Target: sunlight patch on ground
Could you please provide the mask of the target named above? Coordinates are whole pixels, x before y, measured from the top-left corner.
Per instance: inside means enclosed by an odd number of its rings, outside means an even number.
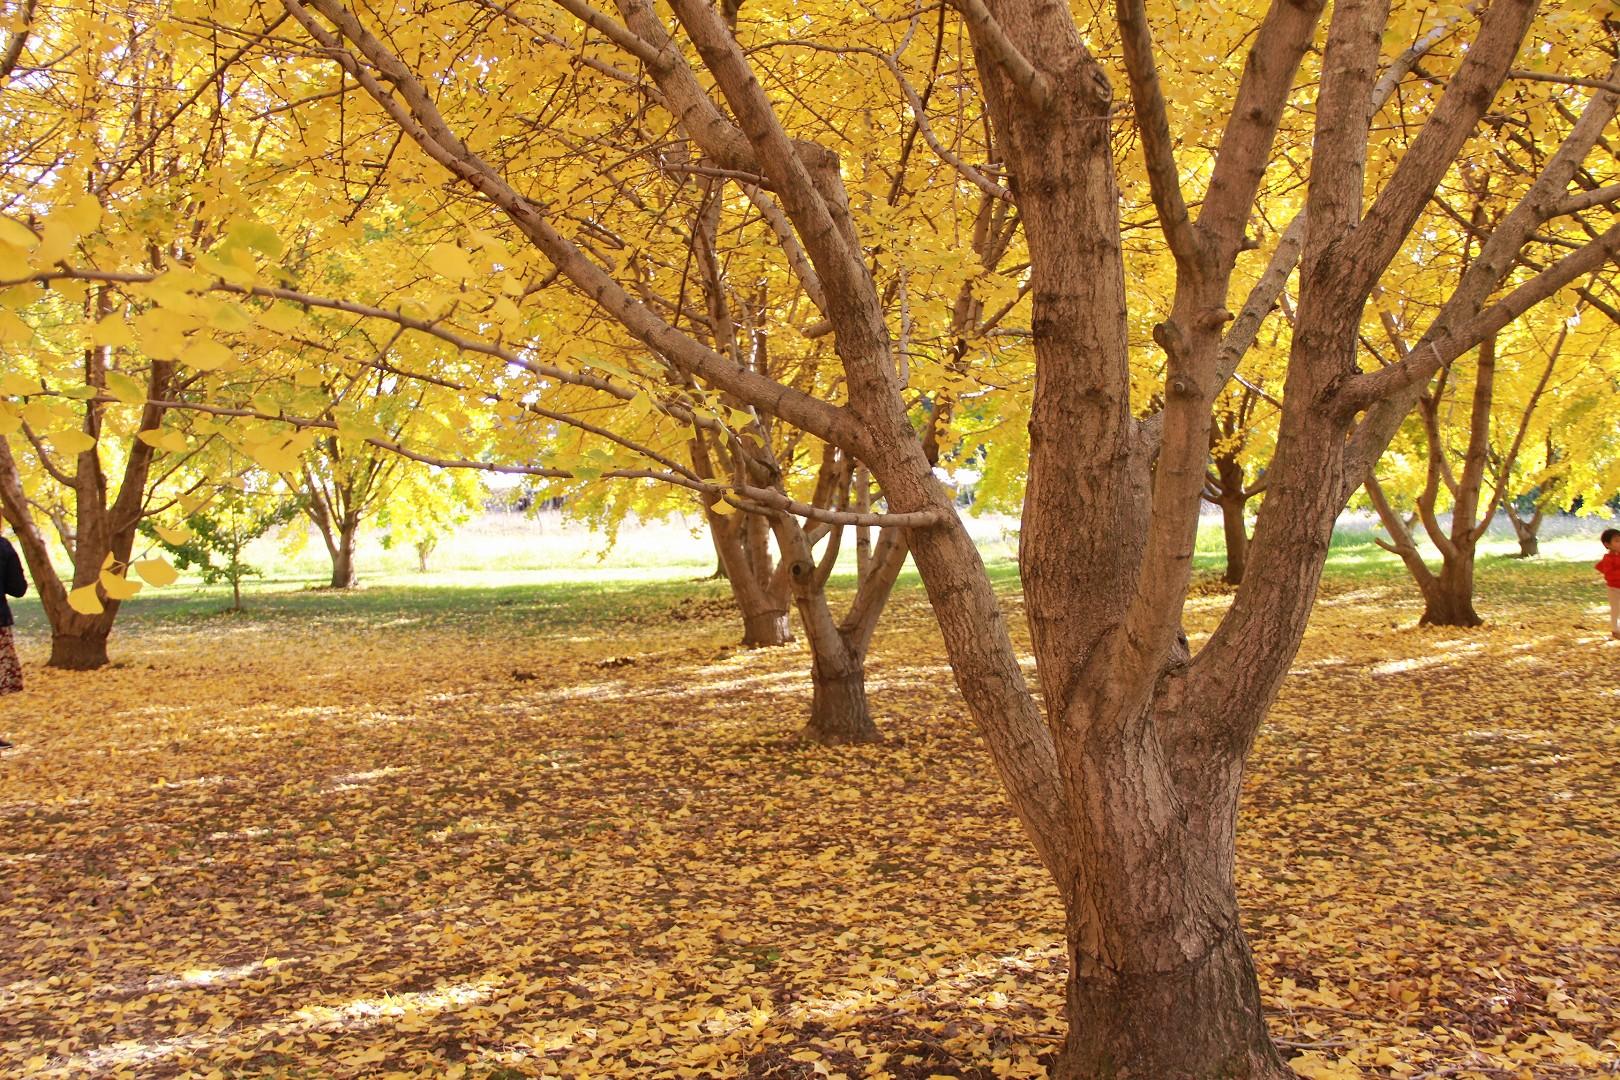
[[[148,1066],[179,1054],[204,1052],[210,1046],[223,1041],[227,1034],[233,1043],[251,1045],[272,1037],[294,1035],[302,1029],[360,1031],[391,1021],[401,1021],[480,1003],[490,996],[489,982],[459,984],[426,991],[357,998],[336,1006],[313,1005],[298,1010],[289,1016],[246,1030],[233,1028],[229,1021],[214,1031],[195,1032],[150,1041],[122,1040],[57,1060],[45,1054],[36,1055],[24,1064],[40,1077],[99,1075]]]

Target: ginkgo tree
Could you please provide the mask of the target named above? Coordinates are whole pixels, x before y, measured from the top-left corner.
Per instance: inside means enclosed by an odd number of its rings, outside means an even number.
[[[1477,550],[1499,510],[1512,503],[1515,485],[1527,481],[1519,459],[1526,446],[1545,445],[1550,424],[1573,421],[1612,394],[1615,376],[1608,363],[1612,323],[1548,306],[1536,314],[1561,317],[1523,322],[1481,343],[1476,361],[1469,369],[1441,369],[1421,398],[1415,415],[1365,483],[1365,490],[1390,538],[1377,542],[1400,557],[1425,599],[1422,625],[1476,626],[1484,622],[1474,608]],[[1440,571],[1431,570],[1401,509],[1408,505],[1441,557]],[[1602,461],[1602,442],[1583,447],[1583,460]],[[1544,468],[1529,474],[1553,492],[1552,475]],[[1395,347],[1404,347],[1392,317],[1387,331]],[[1449,522],[1440,517],[1449,508]]]
[[[120,605],[143,586],[171,582],[175,572],[160,558],[136,558],[137,525],[187,494],[169,483],[200,444],[185,422],[171,423],[165,403],[235,362],[232,354],[211,336],[213,329],[248,325],[239,307],[225,298],[198,299],[170,270],[179,260],[213,262],[219,271],[246,254],[255,237],[239,232],[227,238],[212,207],[231,183],[212,171],[231,151],[216,95],[201,103],[184,85],[214,68],[219,56],[192,35],[186,48],[168,28],[112,25],[89,8],[68,8],[47,18],[30,3],[17,13],[0,66],[0,126],[10,150],[0,170],[7,213],[0,226],[0,354],[4,360],[0,407],[0,508],[15,529],[52,629],[51,665],[87,669],[107,663],[107,640]],[[148,267],[151,280],[136,289],[105,282],[64,282],[46,292],[29,272],[65,264],[92,266]],[[72,570],[61,576],[52,554],[65,552]]]

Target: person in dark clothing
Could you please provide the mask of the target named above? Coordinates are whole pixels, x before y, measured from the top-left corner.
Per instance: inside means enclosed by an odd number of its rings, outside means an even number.
[[[13,640],[14,619],[6,597],[21,597],[27,593],[27,583],[19,556],[8,540],[0,535],[0,696],[20,692],[23,688],[22,671]],[[0,737],[0,749],[8,749],[12,744]]]

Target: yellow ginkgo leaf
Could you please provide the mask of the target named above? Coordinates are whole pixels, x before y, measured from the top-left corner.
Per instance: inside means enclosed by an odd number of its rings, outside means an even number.
[[[132,567],[146,583],[158,588],[172,584],[178,579],[178,573],[165,559],[159,558],[137,560]]]
[[[100,584],[110,599],[124,601],[133,598],[143,587],[139,581],[132,581],[123,576],[104,570],[99,577]]]
[[[91,326],[89,332],[91,345],[99,346],[130,346],[135,344],[135,337],[132,327],[121,318],[111,317],[100,321]]]
[[[42,384],[40,379],[23,375],[15,372],[0,377],[0,393],[12,396],[24,396],[42,393]]]
[[[472,276],[476,271],[466,253],[452,244],[441,243],[435,245],[428,254],[426,260],[429,267],[438,275],[457,280],[461,280]]]
[[[181,362],[198,370],[207,371],[219,370],[227,366],[233,359],[233,354],[229,348],[214,340],[205,338],[192,339],[181,352],[178,358]]]
[[[26,226],[12,219],[0,215],[0,241],[25,250],[31,250],[38,242],[38,236]]]
[[[52,443],[57,450],[66,454],[78,454],[91,450],[96,444],[96,440],[92,436],[82,431],[69,429],[50,433],[50,438]]]
[[[106,386],[109,393],[118,400],[126,404],[136,405],[143,404],[147,399],[146,387],[136,379],[121,372],[109,371],[105,377]]]
[[[159,525],[154,527],[154,531],[164,542],[174,546],[180,546],[188,542],[193,535],[191,530],[183,526],[170,528],[166,526]]]
[[[68,593],[67,600],[70,607],[77,612],[87,615],[101,614],[105,610],[98,594],[96,584],[93,583],[73,590]]]

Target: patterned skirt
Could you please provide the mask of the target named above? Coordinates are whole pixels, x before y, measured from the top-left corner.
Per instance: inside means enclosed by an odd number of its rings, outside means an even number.
[[[13,637],[13,627],[0,627],[0,695],[21,692],[23,688],[22,669],[15,649]]]

